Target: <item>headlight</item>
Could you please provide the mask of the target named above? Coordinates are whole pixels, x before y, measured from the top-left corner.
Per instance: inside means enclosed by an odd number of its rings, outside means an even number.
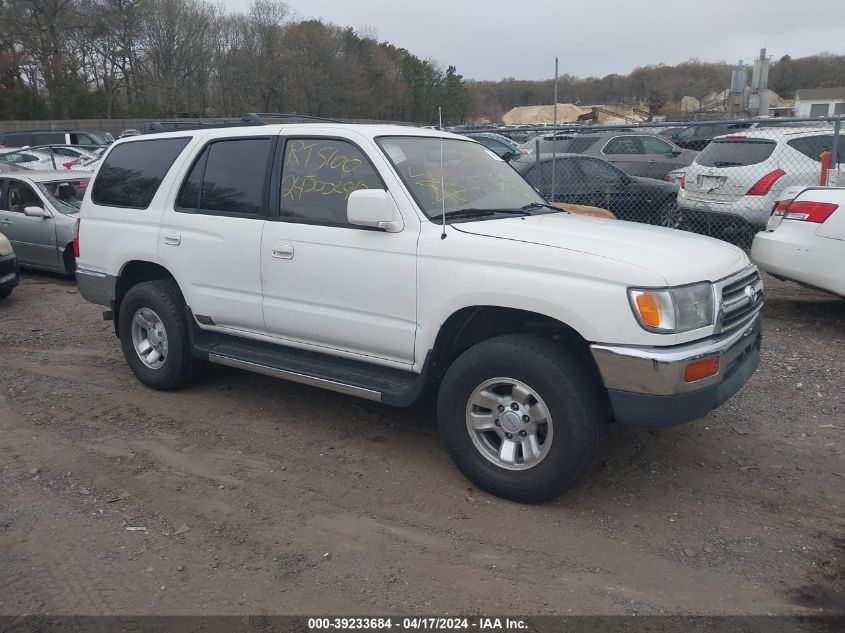
[[[7,256],[12,254],[13,250],[10,242],[4,235],[0,234],[0,256]]]
[[[707,282],[682,287],[663,289],[629,289],[629,298],[634,314],[642,327],[650,331],[662,333],[675,333],[693,330],[714,324],[715,315],[713,286]]]

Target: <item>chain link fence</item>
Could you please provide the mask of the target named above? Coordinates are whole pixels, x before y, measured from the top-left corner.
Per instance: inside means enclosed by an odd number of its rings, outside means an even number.
[[[33,170],[38,171],[52,170],[93,171],[107,146],[85,145],[41,145],[21,149],[4,151],[0,152],[0,172],[23,171]]]
[[[840,170],[845,166],[845,145],[841,138],[842,117],[807,119],[772,119],[752,121],[708,121],[677,125],[534,127],[484,129],[482,134],[464,132],[509,159],[512,166],[549,201],[592,206],[609,210],[619,219],[683,229],[723,239],[747,248],[756,232],[764,228],[776,202],[787,188],[834,184],[845,186]]]

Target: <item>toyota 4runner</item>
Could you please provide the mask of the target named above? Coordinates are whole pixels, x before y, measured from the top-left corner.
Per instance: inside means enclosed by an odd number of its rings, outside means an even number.
[[[440,437],[456,464],[478,487],[510,499],[530,502],[554,498],[583,478],[597,454],[606,423],[670,426],[701,417],[736,393],[754,371],[759,360],[762,282],[742,250],[709,238],[653,226],[574,215],[550,206],[509,165],[475,141],[455,135],[405,127],[311,123],[174,132],[117,141],[108,151],[84,197],[76,244],[79,288],[85,299],[107,307],[129,367],[144,385],[167,391],[185,385],[205,362],[249,370],[404,408],[429,393],[436,393]]]

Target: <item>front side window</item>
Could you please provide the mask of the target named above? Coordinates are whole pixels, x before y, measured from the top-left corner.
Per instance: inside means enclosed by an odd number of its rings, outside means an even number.
[[[644,150],[644,153],[653,155],[658,154],[668,154],[673,151],[673,147],[668,143],[655,137],[646,136],[641,138],[642,145]]]
[[[189,142],[189,138],[169,138],[139,141],[130,141],[117,146],[109,153],[99,171],[92,190],[92,201],[98,205],[146,209],[150,204],[164,177],[177,157]]]
[[[284,151],[280,196],[280,217],[285,220],[340,226],[350,226],[347,219],[347,201],[351,192],[362,189],[385,189],[383,183],[366,157],[355,145],[341,140],[318,138],[287,139]]]
[[[9,189],[9,210],[13,212],[24,213],[24,208],[32,206],[43,208],[43,203],[34,190],[28,184],[17,181],[11,181]]]
[[[542,204],[544,200],[513,168],[489,150],[476,143],[450,138],[442,140],[436,137],[420,136],[381,137],[378,142],[418,205],[431,220],[438,217],[445,206],[446,213],[468,209],[503,210],[518,209],[530,203]]]
[[[217,141],[207,146],[194,164],[177,197],[177,208],[197,212],[244,215],[258,215],[262,212],[268,161],[272,143],[270,138],[252,138]]]
[[[585,181],[589,183],[604,185],[617,185],[624,177],[624,173],[611,165],[600,160],[588,159],[582,159],[579,165],[584,174]]]

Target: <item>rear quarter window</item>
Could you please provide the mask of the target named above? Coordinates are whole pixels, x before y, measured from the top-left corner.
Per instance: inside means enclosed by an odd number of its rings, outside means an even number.
[[[752,165],[764,162],[772,155],[777,144],[773,141],[765,139],[716,139],[707,146],[698,156],[694,162],[705,167],[739,167]]]
[[[811,136],[792,139],[786,142],[791,147],[817,162],[821,162],[821,154],[825,149],[831,150],[833,146],[833,135],[823,135]],[[839,164],[845,163],[845,153],[840,148],[839,153]]]
[[[189,138],[169,138],[128,142],[114,148],[107,156],[97,175],[92,191],[92,201],[97,205],[147,209],[163,179],[175,160],[190,140]]]

